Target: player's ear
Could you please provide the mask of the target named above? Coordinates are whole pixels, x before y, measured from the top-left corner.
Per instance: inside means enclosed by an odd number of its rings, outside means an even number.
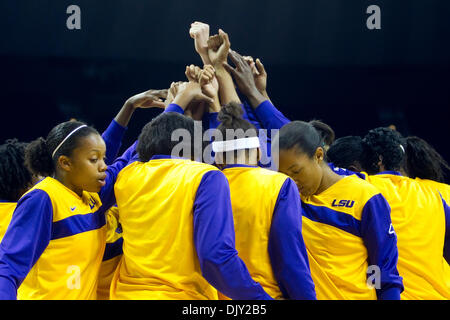
[[[260,162],[262,155],[260,147],[258,147],[257,150],[257,162]]]
[[[57,162],[58,166],[63,170],[67,172],[71,171],[72,167],[72,163],[69,157],[65,156],[66,155],[62,155],[58,158]]]
[[[379,160],[377,164],[379,170],[381,170],[381,168],[383,165],[383,158],[380,154],[379,156]]]
[[[325,154],[324,149],[322,147],[318,147],[316,150],[314,157],[318,163],[319,163],[324,160],[324,156]]]
[[[221,152],[217,152],[219,153],[215,153],[214,158],[215,158],[215,162],[218,167],[221,168],[223,167],[223,153]]]

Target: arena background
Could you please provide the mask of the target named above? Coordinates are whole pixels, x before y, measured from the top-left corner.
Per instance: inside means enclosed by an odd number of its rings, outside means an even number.
[[[449,161],[450,153],[448,145],[450,94],[449,82],[450,68],[450,1],[421,0],[369,1],[364,0],[190,1],[167,0],[163,1],[129,0],[104,1],[72,0],[8,0],[0,2],[0,91],[1,111],[0,140],[16,137],[25,142],[46,134],[57,123],[74,117],[92,124],[100,131],[105,129],[127,97],[150,88],[167,88],[172,81],[184,80],[185,65],[201,63],[188,32],[190,23],[197,20],[211,24],[211,35],[221,28],[228,33],[234,50],[261,59],[269,75],[268,92],[276,106],[290,119],[321,119],[333,127],[338,137],[348,135],[363,135],[371,128],[394,124],[403,135],[417,135],[427,140]],[[138,135],[143,125],[161,111],[155,110],[138,110],[132,120],[124,142],[125,147]],[[81,9],[81,30],[68,30],[66,26],[66,7],[76,3]],[[381,8],[381,30],[368,30],[366,26],[366,8],[373,3]]]

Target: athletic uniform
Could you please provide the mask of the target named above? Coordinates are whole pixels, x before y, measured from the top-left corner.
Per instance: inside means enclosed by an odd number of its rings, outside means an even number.
[[[396,243],[396,236],[391,225],[389,205],[381,194],[370,184],[354,176],[349,176],[338,181],[320,194],[302,198],[303,226],[302,233],[308,253],[312,277],[316,286],[317,299],[341,299],[359,300],[382,299],[398,299],[403,288],[401,279],[396,268],[398,253]],[[368,285],[367,277],[372,275],[379,280],[379,286],[376,290]],[[368,282],[375,285],[378,281]]]
[[[128,166],[119,174],[115,187],[115,191],[123,235],[123,256],[113,278],[111,288],[111,299],[218,299],[217,290],[234,299],[271,299],[259,284],[253,281],[245,265],[238,256],[235,248],[233,220],[228,182],[223,174],[215,167],[190,160],[175,158],[165,155],[156,155],[147,163],[136,162]]]
[[[276,299],[316,299],[315,292],[309,268],[308,259],[302,236],[301,211],[300,198],[295,184],[290,178],[283,174],[258,167],[245,165],[228,165],[222,170],[229,182],[230,188],[236,238],[236,249],[248,268],[253,279],[261,284],[265,291],[272,297]]]
[[[51,177],[47,177],[37,184],[20,199],[14,212],[10,225],[0,245],[0,299],[15,299],[17,287],[19,299],[96,299],[98,273],[105,246],[106,232],[105,212],[115,203],[113,188],[118,172],[136,157],[135,143],[107,169],[106,183],[99,193],[83,192],[81,197]]]

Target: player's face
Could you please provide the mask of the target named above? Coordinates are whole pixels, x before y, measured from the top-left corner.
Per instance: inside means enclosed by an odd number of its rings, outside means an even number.
[[[319,187],[322,180],[323,172],[315,155],[311,158],[305,153],[295,147],[287,150],[280,150],[279,157],[279,171],[291,177],[296,184],[301,195],[307,197],[315,194]]]
[[[90,192],[99,192],[101,188],[105,185],[106,172],[107,166],[104,161],[106,149],[105,143],[99,134],[91,134],[83,138],[78,148],[74,149],[71,158],[72,167],[70,174],[72,184],[83,190]]]

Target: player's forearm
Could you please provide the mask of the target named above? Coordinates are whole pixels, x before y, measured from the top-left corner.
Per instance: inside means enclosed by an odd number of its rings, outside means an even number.
[[[114,119],[110,124],[106,130],[102,133],[102,137],[105,142],[106,148],[106,164],[109,165],[114,162],[120,149],[123,138],[127,128],[121,125]]]
[[[129,102],[127,101],[116,116],[114,120],[120,125],[123,127],[127,127],[130,120],[136,108]]]
[[[178,105],[174,103],[172,103],[167,106],[167,108],[163,111],[166,112],[174,112],[182,114],[184,114],[184,112],[183,108],[182,108]]]
[[[204,66],[207,65],[211,65],[211,60],[210,62],[209,56],[207,52],[207,51],[205,52],[198,52],[199,55],[202,61]]]
[[[255,86],[253,89],[249,91],[246,95],[249,102],[251,106],[255,109],[263,102],[269,99],[263,95]]]
[[[241,103],[241,102],[237,93],[231,76],[223,67],[219,66],[215,66],[216,70],[216,75],[219,85],[219,92],[221,104],[223,105],[227,104],[231,102],[236,102]]]
[[[270,130],[279,129],[291,121],[285,117],[269,100],[265,99],[256,107],[255,112],[258,117],[262,123],[265,129]]]

